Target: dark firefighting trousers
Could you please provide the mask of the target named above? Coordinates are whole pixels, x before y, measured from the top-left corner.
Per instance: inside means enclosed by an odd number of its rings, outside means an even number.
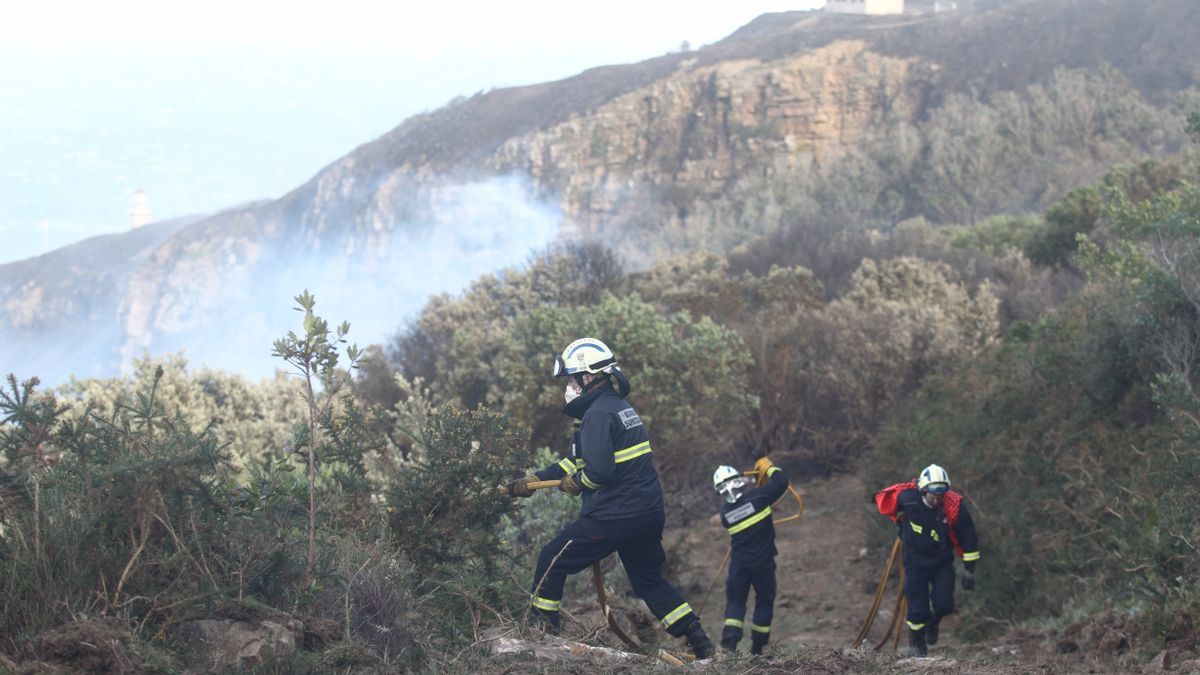
[[[908,601],[907,624],[911,632],[923,631],[931,621],[938,621],[955,610],[954,593],[955,576],[953,558],[941,564],[929,565],[906,565],[905,592]]]
[[[583,517],[571,523],[541,550],[531,589],[531,603],[552,625],[557,625],[565,581],[569,575],[579,572],[615,552],[619,555],[633,590],[645,603],[672,636],[681,637],[694,615],[691,608],[678,591],[662,576],[662,566],[666,559],[662,544],[664,516],[660,513],[626,519],[601,521]]]
[[[776,570],[774,560],[769,558],[766,562],[751,566],[731,560],[726,581],[726,604],[724,625],[721,642],[723,647],[733,650],[742,637],[749,590],[753,587],[755,594],[755,608],[750,626],[752,646],[756,654],[768,642],[773,614],[773,606],[776,594]]]

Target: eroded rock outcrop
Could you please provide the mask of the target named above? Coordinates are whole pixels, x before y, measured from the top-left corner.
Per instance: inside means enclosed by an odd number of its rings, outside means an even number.
[[[768,173],[828,159],[894,117],[911,118],[918,110],[929,71],[910,60],[874,54],[862,41],[843,41],[776,61],[741,60],[703,66],[687,60],[669,77],[553,127],[508,140],[489,162],[493,171],[529,173],[540,195],[558,199],[567,215],[592,229],[605,222],[617,222],[640,201],[630,195],[668,188],[687,191],[701,198],[718,196],[733,180],[749,173]]]

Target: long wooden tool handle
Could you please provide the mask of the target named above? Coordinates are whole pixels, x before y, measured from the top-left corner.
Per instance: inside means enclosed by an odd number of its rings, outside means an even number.
[[[629,647],[636,653],[646,655],[645,650],[628,635],[621,627],[612,613],[608,604],[603,575],[599,562],[592,564],[593,580],[599,602],[607,623],[611,630]]]
[[[547,480],[543,481],[532,481],[527,484],[527,487],[532,490],[551,488],[556,488],[560,486],[562,482],[561,480]],[[507,486],[499,486],[497,489],[498,493],[506,495],[509,494],[509,490]]]

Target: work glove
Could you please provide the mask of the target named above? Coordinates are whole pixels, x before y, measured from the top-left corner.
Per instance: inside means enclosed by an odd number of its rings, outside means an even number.
[[[976,580],[976,576],[973,565],[970,567],[964,567],[962,579],[962,587],[966,592],[974,589]]]
[[[765,485],[768,480],[767,472],[774,465],[767,456],[764,456],[755,461],[753,472],[757,475],[757,485]]]
[[[509,484],[508,489],[509,494],[513,496],[525,498],[532,496],[533,492],[527,485],[537,479],[532,476],[524,476],[513,481]]]
[[[568,474],[563,476],[559,488],[563,492],[572,495],[579,495],[583,489],[575,479],[573,475]]]

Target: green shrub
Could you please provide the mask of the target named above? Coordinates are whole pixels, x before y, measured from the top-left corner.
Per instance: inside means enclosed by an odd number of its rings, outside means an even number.
[[[54,399],[34,396],[35,380],[19,384],[10,375],[9,390],[0,397],[4,425],[0,441],[9,460],[4,469],[8,491],[0,540],[0,583],[4,584],[3,634],[30,635],[92,608],[162,621],[176,615],[186,599],[221,592],[224,580],[212,574],[209,551],[222,549],[225,540],[217,525],[223,515],[221,473],[227,462],[211,426],[193,429],[183,417],[166,417],[154,402],[161,371],[139,395],[135,406],[118,406],[108,419],[89,414],[65,420]]]
[[[565,526],[577,518],[579,513],[579,500],[565,497],[559,490],[538,490],[531,497],[519,500],[517,508],[502,519],[501,539],[518,554],[523,556],[526,565],[532,568],[541,545],[558,534]],[[527,473],[544,468],[559,461],[562,457],[548,448],[539,448]]]
[[[510,616],[520,604],[502,575],[511,571],[515,563],[513,551],[500,538],[502,518],[516,508],[515,500],[498,492],[497,487],[508,483],[532,459],[524,444],[526,433],[498,414],[482,408],[464,411],[450,405],[433,409],[415,426],[404,429],[414,443],[410,459],[396,463],[385,492],[388,528],[395,546],[415,566],[414,594],[426,600],[426,610],[439,618],[433,628],[440,634],[457,638],[472,635],[473,619],[481,613]]]
[[[1196,543],[1200,536],[1200,444],[1200,399],[1196,396],[1200,361],[1200,274],[1200,189],[1176,182],[1177,171],[1144,183],[1136,176],[1163,176],[1151,166],[1123,175],[1121,189],[1109,192],[1091,236],[1081,236],[1081,263],[1091,280],[1082,296],[1035,324],[1016,324],[1002,342],[960,368],[939,374],[893,415],[873,450],[869,484],[876,487],[906,477],[928,462],[942,463],[968,498],[981,534],[981,581],[970,618],[972,635],[982,636],[1001,624],[1092,608],[1096,599],[1141,614],[1151,652],[1160,648],[1200,608],[1200,596],[1190,582],[1198,572]]]

